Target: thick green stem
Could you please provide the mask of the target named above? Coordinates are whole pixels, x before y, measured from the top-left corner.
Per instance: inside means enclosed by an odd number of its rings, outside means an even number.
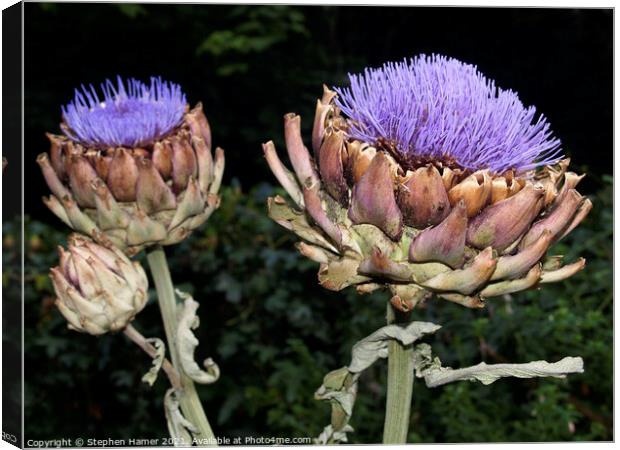
[[[173,285],[164,251],[161,246],[156,246],[146,254],[153,279],[155,283],[161,313],[164,325],[169,351],[173,365],[180,374],[183,391],[180,396],[180,404],[183,415],[200,431],[194,434],[198,442],[202,442],[206,445],[215,445],[215,437],[203,409],[193,381],[184,373],[180,364],[176,343],[177,315],[177,303]]]
[[[388,345],[388,377],[386,410],[383,439],[383,444],[402,444],[406,443],[410,419],[410,415],[414,377],[413,350],[413,345],[404,346],[396,340],[391,340]],[[408,322],[408,316],[397,312],[388,302],[387,324]]]

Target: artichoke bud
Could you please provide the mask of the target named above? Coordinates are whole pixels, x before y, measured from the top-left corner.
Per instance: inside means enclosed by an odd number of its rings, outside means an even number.
[[[60,261],[59,266],[52,268],[50,274],[57,297],[55,304],[68,322],[69,328],[94,335],[100,335],[108,332],[121,330],[142,310],[147,300],[148,281],[145,273],[139,263],[130,261],[124,253],[112,246],[107,247],[96,243],[83,236],[74,234],[70,236],[67,251],[59,247]]]
[[[321,286],[334,291],[354,285],[359,293],[368,293],[382,287],[390,290],[394,307],[408,312],[431,295],[471,308],[484,307],[486,298],[513,293],[572,276],[584,267],[584,260],[562,266],[561,258],[546,255],[550,246],[573,230],[589,213],[593,204],[574,190],[581,177],[568,171],[568,160],[557,157],[558,142],[540,127],[524,121],[523,106],[517,99],[497,110],[497,96],[479,73],[459,62],[438,56],[390,65],[350,78],[356,88],[327,90],[317,102],[311,139],[313,152],[309,153],[301,137],[301,118],[293,113],[285,115],[284,136],[293,171],[288,170],[278,157],[273,141],[262,145],[269,167],[293,200],[290,205],[283,197],[269,198],[269,217],[302,239],[297,247],[303,255],[320,264],[318,275]],[[488,102],[480,111],[470,111],[471,99],[462,99],[468,89]],[[429,84],[446,82],[458,72],[460,81],[430,89]],[[458,107],[466,110],[461,116]]]
[[[95,101],[90,93],[85,97],[81,94],[63,109],[63,136],[48,134],[51,145],[49,155],[41,154],[37,160],[53,195],[44,201],[57,216],[75,230],[97,239],[101,237],[131,255],[151,245],[170,245],[180,241],[205,222],[220,202],[216,199],[224,168],[224,152],[218,148],[215,164],[211,152],[211,136],[209,126],[200,104],[190,111],[179,86],[152,78],[150,86],[134,80],[128,81],[133,87],[131,94],[120,97],[108,88],[104,88],[106,106]],[[126,92],[121,79],[118,92]],[[123,109],[123,115],[116,114],[115,108]]]

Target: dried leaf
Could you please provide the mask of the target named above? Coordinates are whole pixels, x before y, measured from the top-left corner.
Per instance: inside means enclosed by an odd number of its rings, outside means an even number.
[[[416,347],[414,354],[416,376],[425,379],[426,385],[431,388],[457,381],[467,380],[472,381],[478,381],[486,385],[490,384],[503,377],[531,378],[540,377],[548,377],[563,378],[570,373],[583,373],[583,361],[581,357],[566,357],[556,363],[550,363],[546,361],[534,361],[522,364],[498,364],[488,365],[482,362],[474,366],[461,369],[454,369],[447,367],[442,367],[439,358],[432,358],[431,349],[427,344],[421,344]]]
[[[412,322],[405,327],[398,325],[390,325],[383,327],[364,339],[355,344],[352,350],[352,360],[349,366],[331,372],[326,375],[321,386],[315,393],[315,399],[329,401],[332,407],[331,422],[315,440],[315,444],[334,444],[347,442],[346,432],[352,432],[353,428],[348,423],[351,417],[357,393],[358,381],[361,372],[373,364],[377,359],[387,357],[389,340],[395,339],[406,345],[410,345],[425,334],[432,333],[438,330],[441,326],[426,322]]]
[[[206,370],[202,370],[194,360],[194,352],[199,343],[198,339],[194,335],[192,330],[198,327],[199,321],[196,312],[199,305],[189,294],[176,290],[177,295],[184,300],[179,316],[176,335],[176,341],[179,358],[183,371],[194,381],[201,384],[211,384],[218,380],[220,374],[219,367],[211,358],[207,358],[203,364]]]
[[[364,339],[355,344],[352,350],[352,359],[348,369],[353,373],[359,373],[369,367],[379,358],[386,358],[388,354],[388,344],[390,340],[397,340],[404,345],[409,345],[425,335],[436,332],[442,326],[427,322],[414,322],[409,323],[405,328],[399,325],[388,325],[379,329]]]
[[[146,342],[153,345],[157,352],[156,356],[153,358],[153,362],[152,366],[148,372],[142,377],[142,381],[152,386],[156,380],[159,372],[162,366],[165,356],[165,344],[161,339],[157,338],[150,338],[145,340]]]
[[[164,399],[164,406],[168,429],[175,446],[190,446],[192,443],[192,438],[190,433],[199,433],[198,429],[182,415],[180,408],[178,394],[174,388],[170,388],[166,393]]]

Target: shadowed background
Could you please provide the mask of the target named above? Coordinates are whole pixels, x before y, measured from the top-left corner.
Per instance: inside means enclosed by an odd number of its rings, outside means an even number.
[[[166,386],[163,375],[152,390],[139,381],[151,362],[121,335],[96,338],[68,331],[54,305],[47,269],[56,263],[55,247],[68,233],[39,200],[48,192],[34,159],[49,147],[44,132],[59,132],[60,106],[71,99],[75,87],[121,75],[145,79],[154,74],[182,85],[191,104],[201,100],[212,127],[214,144],[226,149],[223,205],[206,226],[182,245],[168,249],[176,283],[201,301],[198,358],[213,356],[223,370],[217,385],[198,388],[216,433],[228,436],[316,436],[329,421],[329,407],[311,398],[325,373],[348,363],[351,345],[383,324],[385,294],[361,297],[350,291],[328,293],[316,283],[316,265],[297,255],[291,238],[266,217],[265,198],[274,191],[274,180],[263,159],[260,144],[272,138],[283,151],[282,116],[291,110],[301,114],[304,130],[308,132],[322,84],[346,84],[346,73],[423,53],[441,53],[474,64],[502,88],[516,89],[525,105],[533,104],[546,115],[577,170],[589,173],[579,190],[593,198],[594,210],[579,229],[553,251],[573,259],[582,254],[589,260],[585,271],[564,283],[494,301],[482,312],[432,301],[417,316],[445,326],[430,342],[447,365],[462,366],[480,362],[519,362],[582,355],[587,373],[564,380],[504,380],[488,387],[466,382],[428,391],[420,382],[414,388],[414,404],[409,442],[611,440],[612,406],[611,181],[612,149],[612,10],[161,5],[25,4],[25,109],[26,211],[30,218],[26,248],[26,392],[25,439],[92,437],[140,438],[166,436],[162,399]],[[380,442],[386,365],[378,363],[363,376],[353,418],[352,443]],[[135,324],[147,336],[163,335],[153,298]],[[5,224],[5,236],[17,230]],[[5,238],[5,254],[12,255]]]

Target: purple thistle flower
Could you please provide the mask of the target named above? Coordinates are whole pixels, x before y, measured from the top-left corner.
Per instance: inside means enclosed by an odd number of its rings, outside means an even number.
[[[515,92],[498,88],[472,65],[438,55],[422,55],[406,61],[385,64],[380,68],[366,69],[363,74],[349,74],[350,88],[333,88],[339,94],[335,102],[349,119],[349,135],[353,138],[392,149],[398,159],[407,166],[414,166],[418,163],[432,161],[456,165],[469,170],[489,169],[497,174],[512,169],[524,171],[546,164],[553,164],[561,159],[560,141],[553,137],[545,117],[541,115],[535,120],[536,107],[524,107]]]
[[[129,147],[140,147],[149,146],[169,133],[181,123],[186,106],[186,98],[179,85],[165,81],[158,77],[151,77],[150,86],[130,77],[124,82],[118,75],[116,87],[108,78],[101,86],[103,97],[102,101],[91,84],[88,89],[82,84],[81,90],[75,89],[75,98],[67,105],[62,107],[63,118],[66,125],[61,128],[68,137],[85,145],[100,148],[120,146]]]

